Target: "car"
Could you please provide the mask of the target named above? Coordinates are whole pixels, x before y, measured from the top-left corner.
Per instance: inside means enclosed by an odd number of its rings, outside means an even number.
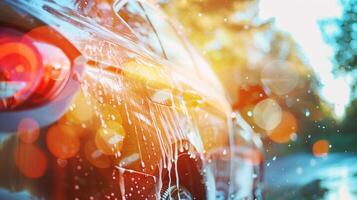
[[[220,84],[207,63],[188,42],[179,26],[168,18],[156,5],[148,1],[104,0],[89,1],[85,0],[2,0],[0,6],[0,197],[8,199],[200,199],[220,199],[261,198],[261,182],[263,157],[259,140],[237,112],[233,112]]]

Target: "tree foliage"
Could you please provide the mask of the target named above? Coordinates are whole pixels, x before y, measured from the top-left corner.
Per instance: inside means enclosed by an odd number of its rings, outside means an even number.
[[[338,71],[347,72],[351,72],[357,69],[357,0],[340,0],[343,11],[341,18],[337,19],[333,19],[327,20],[321,22],[321,28],[327,42],[331,44],[334,49],[334,55],[335,69]]]
[[[191,42],[201,51],[211,64],[224,86],[234,109],[240,110],[243,116],[254,128],[258,132],[263,132],[254,123],[253,118],[248,116],[249,111],[252,111],[255,105],[254,103],[245,105],[247,101],[256,103],[255,95],[259,97],[269,87],[262,79],[262,72],[265,67],[271,63],[280,63],[287,68],[292,68],[295,72],[298,80],[294,89],[287,94],[281,95],[277,95],[271,92],[267,95],[277,101],[284,110],[289,110],[300,120],[301,124],[305,124],[308,120],[318,120],[330,114],[329,107],[325,104],[321,100],[317,93],[318,84],[311,69],[306,63],[302,54],[298,46],[290,35],[277,29],[274,24],[274,19],[263,20],[259,18],[259,0],[241,0],[237,1],[215,0],[171,0],[161,5],[169,15],[180,21],[183,25],[183,30],[188,35]],[[304,116],[307,110],[311,115],[308,117]],[[282,80],[278,78],[272,81],[278,82]],[[291,83],[292,80],[286,82]]]

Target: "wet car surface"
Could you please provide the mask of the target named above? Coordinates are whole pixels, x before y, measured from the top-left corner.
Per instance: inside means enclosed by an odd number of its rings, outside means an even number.
[[[223,199],[260,198],[262,153],[259,148],[261,144],[238,113],[233,113],[220,85],[208,66],[173,25],[155,6],[143,1],[70,1],[1,1],[1,31],[0,35],[2,88],[0,110],[1,135],[0,166],[0,196],[7,199],[171,199]]]

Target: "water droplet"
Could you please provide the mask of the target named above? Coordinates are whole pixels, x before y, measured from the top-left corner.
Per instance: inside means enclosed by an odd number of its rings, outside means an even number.
[[[297,167],[296,170],[296,172],[298,175],[302,175],[303,171],[302,167]]]
[[[80,74],[77,72],[73,72],[72,78],[73,80],[81,83],[82,82],[82,78]]]
[[[67,160],[59,159],[57,159],[57,164],[61,167],[65,167],[67,164]]]
[[[259,176],[257,174],[253,173],[252,176],[253,179],[257,178]]]
[[[253,112],[252,111],[248,111],[247,114],[250,118],[251,117],[253,116]]]
[[[223,155],[226,155],[227,154],[227,150],[225,148],[223,151]]]

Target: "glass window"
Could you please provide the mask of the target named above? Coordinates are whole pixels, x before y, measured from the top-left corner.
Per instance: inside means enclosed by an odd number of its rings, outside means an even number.
[[[132,1],[127,3],[118,10],[119,15],[124,19],[133,30],[135,34],[139,37],[144,46],[158,54],[163,57],[175,63],[180,64],[185,67],[194,67],[194,65],[191,56],[188,51],[179,35],[172,25],[165,17],[160,11],[150,4],[142,2],[136,2]]]
[[[142,7],[140,3],[133,1],[131,1],[122,6],[117,6],[117,11],[120,17],[128,24],[132,31],[139,39],[138,43],[164,58],[164,54],[162,46],[155,30],[150,22],[148,17]]]

